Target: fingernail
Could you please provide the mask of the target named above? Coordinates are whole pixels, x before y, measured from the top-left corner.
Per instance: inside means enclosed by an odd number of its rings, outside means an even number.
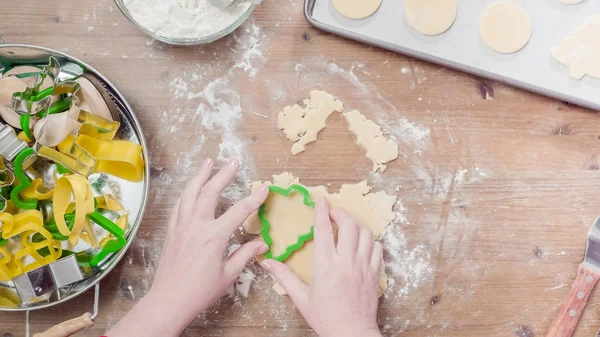
[[[259,247],[257,251],[257,255],[261,255],[266,253],[269,249],[269,247],[265,244],[263,244],[263,245]]]
[[[206,158],[203,163],[203,164],[205,167],[209,167],[212,163],[212,162],[211,158]]]
[[[319,203],[321,206],[326,206],[327,204],[327,200],[324,198],[320,200]]]
[[[261,265],[262,267],[268,270],[271,270],[272,269],[272,265],[270,264],[268,260],[266,260],[261,263]]]
[[[264,193],[268,191],[269,190],[268,186],[264,185],[262,185],[259,190],[260,193]]]
[[[228,165],[232,167],[237,165],[238,164],[238,160],[236,159],[230,159],[228,163]]]

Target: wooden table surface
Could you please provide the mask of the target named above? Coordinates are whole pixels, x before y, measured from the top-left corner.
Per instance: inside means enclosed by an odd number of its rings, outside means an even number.
[[[98,336],[110,327],[147,292],[158,262],[168,213],[177,195],[204,157],[240,156],[245,168],[233,189],[228,191],[223,209],[247,192],[247,182],[269,179],[271,175],[290,170],[308,185],[329,184],[336,190],[342,183],[368,180],[371,186],[399,196],[398,222],[386,238],[389,272],[394,283],[381,301],[379,319],[384,336],[542,336],[574,279],[584,250],[587,231],[599,212],[596,203],[600,201],[600,117],[591,111],[452,70],[336,37],[312,28],[304,20],[301,0],[267,0],[235,34],[205,47],[172,47],[150,39],[128,22],[110,0],[29,0],[0,2],[0,39],[6,42],[47,46],[79,58],[101,71],[122,91],[137,113],[148,141],[152,170],[152,190],[147,212],[136,240],[119,267],[101,283],[100,313],[94,327],[76,336]],[[310,89],[323,89],[339,97],[348,109],[357,108],[398,138],[402,155],[384,174],[371,174],[371,163],[354,143],[341,116],[333,116],[319,138],[303,155],[291,156],[289,143],[275,125],[278,110],[307,96]],[[312,332],[287,298],[273,294],[270,278],[253,266],[249,268],[257,274],[248,297],[232,295],[198,318],[185,332],[183,336],[312,336]],[[32,313],[32,331],[37,332],[92,309],[91,292],[63,305]],[[575,336],[593,336],[599,328],[600,292],[594,291]],[[0,313],[0,337],[24,336],[24,313]]]

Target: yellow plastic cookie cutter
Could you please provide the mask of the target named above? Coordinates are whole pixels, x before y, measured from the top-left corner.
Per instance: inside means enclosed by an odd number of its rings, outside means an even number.
[[[9,250],[5,249],[7,248],[3,246],[1,247],[0,248],[0,281],[5,282],[7,282],[12,279],[12,272],[9,268],[9,263],[10,265],[12,255]]]
[[[53,195],[53,189],[45,189],[42,178],[36,178],[31,182],[30,186],[21,191],[21,195],[26,199],[30,199],[43,200],[51,199]]]
[[[8,276],[11,279],[23,273],[53,262],[62,256],[62,245],[57,241],[53,240],[52,234],[43,227],[43,218],[41,213],[37,210],[30,210],[14,215],[4,212],[0,214],[0,220],[3,225],[2,239],[9,239],[20,235],[22,248],[11,255],[6,247],[0,247],[0,253],[4,257],[0,261],[0,270],[4,277]],[[41,234],[45,240],[38,242],[34,242],[30,239],[37,233]],[[35,261],[26,265],[23,264],[23,260],[28,256],[32,257]],[[42,256],[38,251],[45,248],[50,253],[46,256]],[[10,256],[10,261],[7,261],[7,256]]]
[[[58,230],[63,235],[69,237],[69,242],[74,245],[78,242],[79,236],[85,226],[87,232],[92,232],[91,228],[86,227],[86,215],[94,211],[94,201],[92,189],[88,181],[85,177],[74,175],[65,175],[58,179],[54,192],[53,200],[54,212],[54,216]],[[69,213],[72,196],[75,201],[75,215],[74,224],[72,230],[67,226],[65,219],[65,214]]]
[[[67,153],[72,152],[75,146],[79,146],[96,159],[96,164],[94,168],[94,172],[103,172],[133,182],[143,181],[144,165],[143,153],[141,145],[129,141],[117,140],[110,140],[98,139],[80,132],[77,136],[73,136],[69,135],[63,143],[59,144],[58,148],[61,153]]]
[[[67,134],[64,139],[58,147],[59,151],[38,142],[35,145],[36,152],[41,156],[57,163],[71,171],[77,174],[87,176],[93,172],[97,165],[98,161],[88,150],[72,140],[79,134],[84,134],[95,138],[109,140],[113,139],[121,123],[112,121],[80,109],[77,122],[81,124],[74,134]],[[51,131],[42,131],[46,133]]]

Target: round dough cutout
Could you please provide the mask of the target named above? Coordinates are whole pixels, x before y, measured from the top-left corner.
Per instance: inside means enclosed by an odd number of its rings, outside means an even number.
[[[584,1],[585,0],[560,0],[561,3],[570,5],[577,4],[578,4]]]
[[[456,0],[404,0],[404,10],[405,16],[409,25],[422,34],[432,36],[441,34],[449,29],[453,24],[456,18],[457,10]]]
[[[344,16],[351,19],[363,19],[368,17],[374,14],[379,8],[383,0],[332,0],[332,2],[337,11]],[[396,1],[398,0],[391,0]]]
[[[503,53],[513,53],[520,50],[529,42],[532,32],[532,26],[531,19],[525,8],[515,2],[509,1],[501,1],[493,4],[488,7],[481,16],[480,27],[480,35],[482,39],[489,47],[498,52]]]

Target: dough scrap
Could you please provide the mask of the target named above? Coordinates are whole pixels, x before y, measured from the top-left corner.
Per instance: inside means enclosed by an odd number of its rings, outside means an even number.
[[[398,158],[399,154],[398,143],[392,139],[385,137],[380,126],[368,119],[356,109],[343,114],[349,125],[349,129],[356,137],[356,144],[366,150],[366,157],[374,163],[373,170],[384,172],[387,167],[385,164]]]
[[[381,6],[382,0],[332,0],[332,2],[337,11],[344,16],[351,19],[363,19],[368,17],[374,14],[379,8]]]
[[[305,151],[305,146],[317,140],[318,133],[326,127],[326,121],[331,114],[335,112],[343,112],[343,103],[324,91],[314,90],[310,92],[310,99],[304,99],[305,108],[297,104],[285,107],[279,114],[278,119],[278,128],[282,130],[288,139],[294,142],[291,152],[294,155]]]
[[[587,75],[600,79],[600,13],[591,18],[581,27],[577,29],[573,35],[565,39],[560,46],[553,49],[551,53],[554,59],[570,68],[570,75],[576,79],[580,79]]]
[[[405,16],[409,25],[422,34],[431,36],[438,35],[448,30],[453,24],[457,15],[457,9],[456,0],[404,0],[404,10]]]
[[[503,53],[513,53],[520,50],[529,42],[532,32],[532,26],[531,19],[525,8],[519,4],[511,1],[499,1],[489,6],[484,12],[481,17],[480,26],[480,35],[482,39],[489,47],[498,52]]]
[[[344,184],[338,193],[330,194],[324,186],[307,187],[313,200],[319,200],[326,197],[331,207],[343,208],[351,214],[359,224],[371,229],[376,239],[380,238],[386,227],[395,218],[395,214],[392,210],[397,200],[397,196],[389,196],[384,191],[372,192],[366,181],[355,184]],[[314,210],[302,203],[302,195],[294,193],[287,197],[272,193],[266,201],[267,215],[272,225],[270,233],[274,241],[272,247],[274,256],[284,251],[286,246],[296,241],[298,236],[309,231],[314,222]],[[311,284],[313,275],[313,259],[314,241],[306,242],[302,249],[294,253],[285,263],[306,284]],[[253,191],[263,184],[287,187],[292,184],[300,184],[299,179],[287,172],[282,174],[273,176],[273,182],[256,182],[252,184]],[[253,234],[259,234],[262,226],[256,212],[244,222],[244,227],[247,232]],[[387,289],[387,277],[384,270],[380,279],[380,295]],[[281,296],[286,294],[282,287],[275,283],[274,288]],[[262,236],[257,239],[262,240]]]

